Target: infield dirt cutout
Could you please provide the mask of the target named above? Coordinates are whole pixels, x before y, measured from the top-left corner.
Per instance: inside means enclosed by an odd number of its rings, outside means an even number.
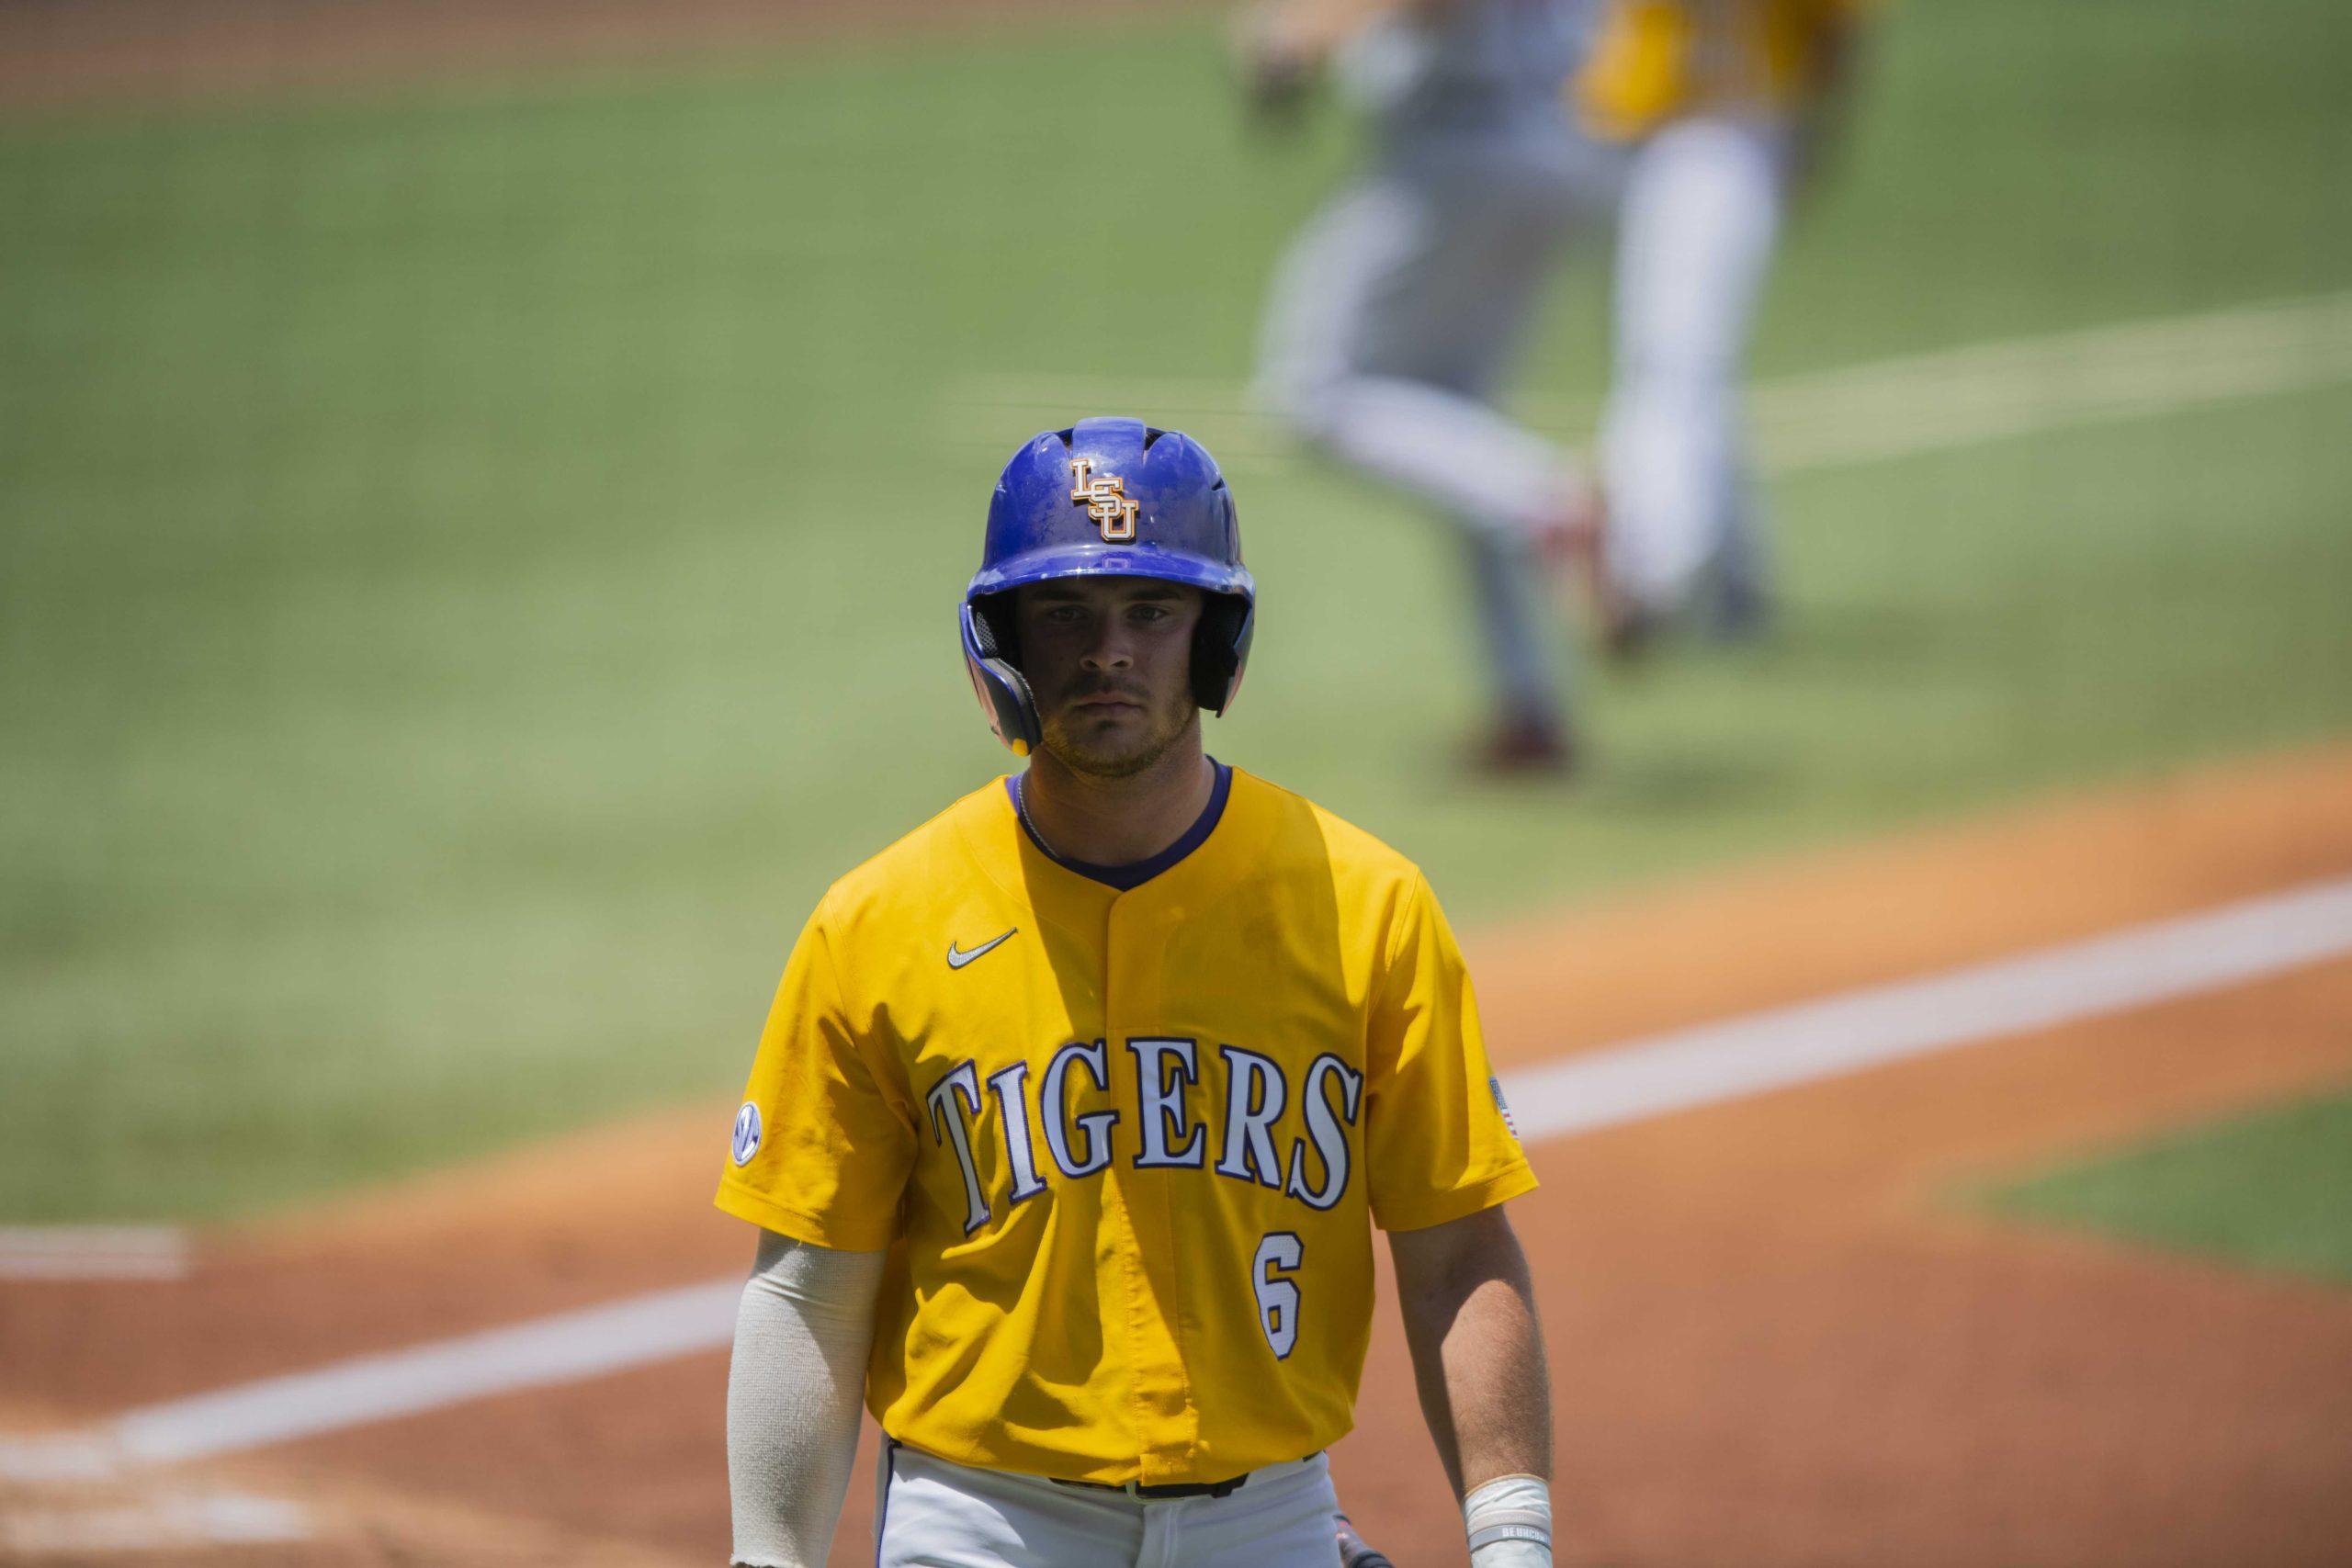
[[[2081,1236],[1998,1227],[1951,1199],[1967,1180],[2352,1077],[2352,961],[2263,981],[1537,1145],[1543,1190],[1512,1206],[1537,1271],[1558,1388],[1562,1561],[1600,1563],[2331,1562],[2352,1526],[2352,1291]],[[1508,1068],[1644,1033],[2046,946],[2352,872],[2352,749],[2206,773],[1696,884],[1471,937],[1494,1055]],[[180,1282],[64,1281],[0,1287],[8,1436],[71,1427],[140,1405],[710,1278],[747,1263],[750,1235],[708,1207],[732,1109],[716,1099],[201,1240],[193,1274]],[[0,1556],[51,1563],[204,1561],[192,1543],[154,1554],[66,1550],[71,1524],[209,1495],[300,1503],[305,1540],[214,1548],[218,1562],[703,1564],[724,1558],[723,1352],[709,1352],[558,1387],[492,1397],[216,1462],[70,1482],[1,1482]],[[1384,1302],[1357,1432],[1334,1451],[1344,1501],[1404,1568],[1461,1561],[1459,1523],[1418,1416],[1400,1338]],[[860,1474],[833,1561],[869,1561],[870,1487]]]

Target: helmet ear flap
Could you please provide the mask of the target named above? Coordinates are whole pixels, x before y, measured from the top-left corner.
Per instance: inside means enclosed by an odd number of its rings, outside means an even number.
[[[1034,697],[1026,679],[1012,661],[1014,641],[1000,617],[1002,595],[966,602],[961,610],[961,637],[973,688],[993,732],[1017,756],[1027,757],[1040,739],[1041,730]]]
[[[1195,629],[1191,673],[1193,700],[1202,708],[1221,716],[1238,694],[1254,632],[1254,601],[1236,594],[1213,593],[1204,595],[1201,615]]]

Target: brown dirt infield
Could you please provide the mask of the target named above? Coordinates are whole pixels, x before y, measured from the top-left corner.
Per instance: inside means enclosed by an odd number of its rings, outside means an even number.
[[[2312,1563],[2340,1562],[2352,1509],[2352,1292],[2086,1238],[1996,1228],[1948,1199],[1958,1182],[2352,1076],[2352,963],[2331,963],[2272,980],[1541,1145],[1543,1189],[1512,1209],[1536,1265],[1557,1379],[1563,1562],[1599,1563]],[[1508,1063],[2062,941],[2352,871],[2352,750],[2226,770],[1649,896],[1471,940],[1498,1055]],[[606,1128],[209,1241],[183,1284],[67,1283],[0,1287],[1,1429],[21,1435],[163,1398],[719,1275],[743,1266],[749,1237],[707,1206],[729,1119],[720,1103]],[[321,1534],[298,1547],[168,1551],[152,1561],[274,1563],[591,1562],[641,1568],[724,1560],[723,1356],[714,1353],[544,1392],[515,1394],[276,1449],[178,1478],[311,1503]],[[1371,1535],[1408,1568],[1462,1561],[1458,1524],[1412,1405],[1400,1339],[1385,1311],[1356,1433],[1335,1451],[1344,1495]],[[107,1487],[0,1489],[0,1513],[139,1499],[161,1483],[148,1477]],[[866,1561],[867,1485],[860,1476],[834,1562]],[[74,1563],[143,1559],[20,1552],[16,1561]]]

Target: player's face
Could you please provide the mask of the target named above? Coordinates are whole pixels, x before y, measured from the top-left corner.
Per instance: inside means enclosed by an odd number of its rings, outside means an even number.
[[[1044,748],[1074,772],[1099,777],[1125,777],[1142,772],[1167,754],[1198,721],[1190,689],[1190,649],[1203,604],[1198,589],[1142,578],[1105,577],[1061,581],[1023,587],[1016,601],[1021,666],[1034,694],[1041,719]]]

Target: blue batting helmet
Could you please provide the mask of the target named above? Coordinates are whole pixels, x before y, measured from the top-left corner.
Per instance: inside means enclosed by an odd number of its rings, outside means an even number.
[[[1190,436],[1122,418],[1096,418],[1033,437],[1015,453],[1003,470],[991,499],[981,565],[967,587],[961,615],[963,645],[971,679],[994,731],[1016,754],[1025,756],[1040,739],[1039,716],[1021,663],[1011,594],[1024,584],[1084,576],[1138,576],[1190,585],[1204,591],[1204,604],[1192,651],[1192,694],[1200,706],[1221,715],[1238,689],[1254,628],[1254,581],[1242,561],[1235,503],[1214,458]]]

